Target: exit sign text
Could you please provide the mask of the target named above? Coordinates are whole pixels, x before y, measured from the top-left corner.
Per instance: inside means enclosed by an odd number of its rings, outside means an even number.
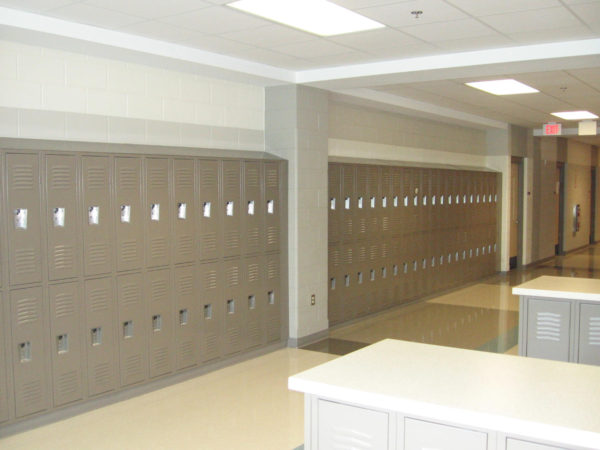
[[[561,135],[561,124],[559,123],[548,123],[543,125],[543,134],[547,136],[556,135]]]

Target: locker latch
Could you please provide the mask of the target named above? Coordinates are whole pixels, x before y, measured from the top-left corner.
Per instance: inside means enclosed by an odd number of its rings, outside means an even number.
[[[121,215],[120,219],[121,223],[130,223],[131,219],[131,206],[129,205],[121,205]]]
[[[162,327],[162,316],[160,315],[153,315],[152,320],[152,324],[153,330],[154,332],[158,332],[161,331]]]
[[[187,204],[182,202],[179,202],[178,204],[177,215],[178,219],[182,219],[182,220],[186,219],[187,213]]]
[[[99,206],[90,206],[88,210],[88,224],[91,225],[98,225],[99,223]]]
[[[227,313],[230,314],[234,314],[235,312],[235,301],[234,299],[231,299],[227,300]]]
[[[21,363],[28,362],[30,362],[32,358],[31,353],[31,342],[27,341],[28,342],[23,342],[19,344],[19,358]]]
[[[204,307],[204,318],[207,319],[212,319],[212,305],[210,304],[205,304]]]
[[[181,326],[186,325],[188,322],[189,318],[189,314],[188,309],[183,309],[179,311],[179,322]]]
[[[268,302],[270,305],[274,305],[275,303],[275,296],[274,291],[268,291]]]
[[[203,217],[210,218],[211,216],[211,202],[204,202],[203,205]]]
[[[133,336],[133,321],[130,320],[123,323],[123,337],[126,338],[132,338]]]
[[[151,204],[151,220],[154,221],[159,221],[160,219],[160,204],[156,203],[152,203],[154,204]]]
[[[232,201],[227,201],[226,204],[226,215],[229,216],[233,216],[234,214],[234,202]]]
[[[256,302],[255,295],[249,295],[248,298],[248,307],[251,311],[252,310],[256,308]]]
[[[27,209],[23,208],[18,208],[14,210],[14,218],[15,228],[17,229],[21,229],[26,230],[27,228],[27,221],[28,213]]]
[[[68,335],[66,334],[62,334],[57,336],[57,350],[58,354],[64,354],[68,352]]]
[[[94,346],[98,346],[102,344],[102,328],[100,327],[95,327],[91,329],[91,345]]]
[[[248,200],[248,211],[247,209],[248,215],[254,215],[255,211],[255,202],[254,200],[250,200],[249,202]]]
[[[274,214],[274,200],[268,200],[267,203],[267,213],[270,214]]]
[[[65,208],[61,207],[57,207],[53,208],[53,223],[54,227],[64,227],[65,225]]]
[[[336,208],[336,199],[337,198],[334,197],[330,198],[330,208],[331,210],[335,210]]]

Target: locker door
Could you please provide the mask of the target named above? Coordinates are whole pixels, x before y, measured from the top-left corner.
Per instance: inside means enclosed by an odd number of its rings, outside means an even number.
[[[76,158],[71,156],[46,155],[46,174],[45,178],[47,195],[46,208],[46,224],[48,249],[47,254],[48,274],[49,280],[56,280],[76,277],[80,275],[79,220],[79,215],[77,204]]]
[[[143,299],[142,274],[137,274],[117,276],[117,291],[119,339],[120,369],[120,377],[121,387],[144,381],[147,377],[147,335],[146,316]]]
[[[357,224],[354,237],[361,240],[367,238],[368,227],[367,227],[369,211],[368,186],[368,173],[367,166],[362,165],[358,165],[356,169],[356,181],[355,188],[356,202],[355,216]]]
[[[200,355],[201,329],[202,324],[201,315],[201,306],[195,297],[198,291],[196,275],[193,266],[175,268],[174,275],[175,315],[176,313],[175,327],[176,369],[179,370],[197,365]]]
[[[570,357],[570,325],[571,303],[567,301],[557,301],[546,299],[541,299],[529,298],[527,301],[527,333],[526,340],[527,356],[564,361],[569,361]]]
[[[277,162],[264,162],[264,189],[265,195],[263,211],[265,215],[265,251],[269,252],[274,251],[279,251],[280,247],[281,225],[281,202],[284,200],[280,191],[281,187],[281,179],[282,175],[281,163]]]
[[[342,322],[343,318],[342,299],[340,293],[343,287],[343,277],[342,254],[342,250],[340,244],[334,243],[330,243],[328,247],[328,316],[329,324],[332,325]]]
[[[266,326],[267,342],[273,342],[281,339],[281,304],[282,300],[281,295],[280,260],[278,253],[273,255],[267,255],[263,257],[265,271],[265,286],[262,293],[265,293],[267,310],[266,315]]]
[[[367,239],[379,238],[381,230],[380,229],[382,209],[381,204],[381,168],[377,166],[367,166],[367,192],[366,199],[367,203],[365,211],[367,216]]]
[[[391,209],[391,224],[390,229],[391,236],[396,237],[401,236],[405,227],[404,190],[404,173],[403,169],[399,167],[392,168],[392,195],[389,201],[389,206]]]
[[[217,259],[219,255],[219,248],[220,236],[222,232],[220,224],[221,220],[220,214],[219,187],[220,182],[219,165],[218,161],[210,160],[199,160],[198,178],[199,190],[199,258],[204,261]]]
[[[11,285],[37,282],[41,281],[40,192],[38,154],[15,154],[7,153],[6,158],[6,173],[8,196],[8,211],[10,215],[8,230],[9,254],[9,276]]]
[[[87,383],[89,396],[93,396],[114,390],[117,386],[117,341],[115,337],[115,324],[114,295],[112,282],[110,278],[100,278],[102,279],[86,280],[84,285],[85,301],[85,339],[87,350]]]
[[[173,222],[174,264],[194,262],[195,257],[195,234],[196,208],[194,201],[195,172],[194,167],[194,160],[188,159],[173,159],[173,177],[174,195]]]
[[[577,362],[584,364],[600,365],[600,305],[580,303],[579,324],[579,338]]]
[[[9,366],[8,361],[8,355],[6,351],[6,343],[8,338],[8,334],[6,326],[4,305],[2,296],[0,294],[0,375],[0,423],[1,423],[9,419],[8,392],[9,392],[8,385],[7,371]]]
[[[226,160],[222,162],[222,202],[220,212],[223,223],[223,228],[222,255],[226,257],[236,256],[241,254],[241,231],[242,223],[241,214],[243,210],[241,206],[241,165],[240,161]]]
[[[341,213],[343,205],[341,194],[341,188],[342,184],[341,177],[341,166],[338,164],[329,164],[328,169],[328,192],[329,196],[328,213],[328,242],[338,242],[340,239]]]
[[[356,167],[348,164],[341,165],[342,175],[342,182],[341,215],[341,237],[344,242],[351,242],[354,238],[356,225],[355,212],[357,204],[355,192],[355,177]]]
[[[145,216],[147,235],[147,242],[148,248],[146,254],[146,263],[147,267],[155,267],[164,266],[170,264],[170,250],[169,243],[171,212],[169,193],[169,159],[146,158],[146,207]]]
[[[201,357],[202,363],[220,358],[221,350],[220,346],[223,327],[222,320],[223,316],[221,296],[221,275],[219,272],[219,263],[208,263],[199,265],[200,297],[200,303],[202,322],[202,326],[201,349],[202,353]]]
[[[53,395],[55,407],[63,405],[83,398],[83,372],[85,361],[84,344],[81,329],[81,289],[77,282],[49,286],[50,319],[50,351],[52,359]]]
[[[42,288],[36,287],[19,290],[15,290],[10,293],[12,333],[13,337],[13,370],[14,390],[17,419],[47,409],[50,405],[47,377],[48,372],[46,360],[47,351],[46,344],[46,332],[44,322]]]
[[[171,288],[171,274],[169,269],[153,271],[147,273],[147,280],[145,284],[147,290],[145,298],[148,300],[148,310],[146,318],[149,328],[148,351],[150,374],[151,378],[166,374],[172,372],[173,368],[173,318],[172,314],[173,308],[171,302],[172,297]]]
[[[222,310],[224,314],[224,332],[223,336],[224,354],[229,355],[239,352],[243,346],[244,336],[245,308],[242,302],[242,288],[241,284],[243,274],[240,259],[222,262],[223,288],[221,296],[222,306]]]
[[[115,209],[116,235],[117,271],[133,270],[141,268],[143,260],[143,218],[141,191],[142,183],[142,158],[116,157],[114,161],[115,167],[115,194],[116,200]]]
[[[386,239],[391,237],[391,231],[393,208],[393,198],[394,194],[393,183],[393,168],[389,167],[381,167],[381,190],[379,202],[381,210],[381,229],[380,227],[381,235]]]
[[[259,256],[253,256],[248,258],[244,259],[243,264],[244,277],[243,278],[243,292],[241,296],[242,305],[246,310],[246,328],[245,349],[248,349],[260,346],[264,341],[265,333],[265,315],[266,303],[260,301],[263,288],[263,282]]]
[[[242,210],[241,212],[243,219],[243,253],[247,255],[259,253],[263,248],[263,223],[264,216],[262,212],[264,208],[262,200],[262,183],[261,164],[256,161],[244,161],[243,166],[244,174]]]
[[[112,222],[112,217],[110,205],[110,171],[109,158],[100,156],[85,156],[81,157],[82,165],[83,189],[83,238],[84,272],[86,276],[111,273],[111,247],[113,242],[111,230]]]

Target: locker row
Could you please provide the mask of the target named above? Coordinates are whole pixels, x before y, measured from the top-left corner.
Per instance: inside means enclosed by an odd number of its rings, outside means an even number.
[[[8,285],[13,286],[135,270],[269,252],[280,251],[283,162],[271,161],[123,155],[105,155],[13,152],[9,150],[2,154],[5,203],[3,228],[8,237]]]
[[[350,241],[358,239],[369,239],[374,236],[396,236],[417,231],[467,228],[473,225],[492,225],[496,222],[498,202],[497,185],[498,179],[496,173],[437,169],[413,168],[331,163],[329,169],[329,242]]]
[[[7,291],[2,300],[9,303],[10,329],[0,336],[9,342],[10,354],[1,355],[0,364],[8,363],[12,371],[13,389],[9,396],[5,368],[0,365],[0,422],[24,417],[142,383],[181,370],[198,366],[281,340],[282,316],[280,257],[277,253],[218,262],[200,264],[70,282],[51,285],[45,292],[40,286]],[[7,347],[0,345],[0,352]]]

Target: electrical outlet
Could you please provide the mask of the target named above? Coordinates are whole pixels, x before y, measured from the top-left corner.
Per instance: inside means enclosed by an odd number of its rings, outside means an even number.
[[[316,298],[315,294],[312,294],[311,297],[311,304],[313,307],[316,303]]]

